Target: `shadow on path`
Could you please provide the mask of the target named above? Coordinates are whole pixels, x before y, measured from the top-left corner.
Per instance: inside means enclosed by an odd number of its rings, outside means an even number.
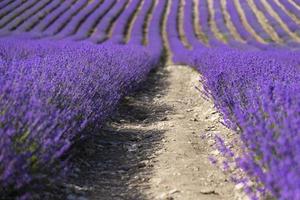
[[[78,152],[72,161],[74,165],[71,177],[66,184],[66,199],[72,200],[103,199],[107,200],[112,199],[145,199],[147,198],[143,192],[147,185],[154,164],[152,159],[155,157],[155,152],[161,148],[161,141],[163,137],[164,130],[151,127],[153,123],[164,120],[165,113],[170,112],[171,108],[154,103],[163,95],[165,90],[168,85],[166,78],[168,74],[162,66],[150,73],[149,77],[133,95],[124,98],[114,116],[109,120],[102,130],[95,134],[81,145],[77,148]]]

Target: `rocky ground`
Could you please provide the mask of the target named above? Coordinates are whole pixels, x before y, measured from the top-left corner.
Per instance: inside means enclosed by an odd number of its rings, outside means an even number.
[[[134,95],[126,97],[120,106],[116,114],[107,124],[104,129],[100,131],[82,145],[80,152],[76,159],[74,171],[70,180],[65,184],[68,200],[125,199],[157,199],[166,200],[177,199],[188,200],[239,199],[243,198],[237,188],[229,180],[229,176],[210,163],[208,157],[211,155],[220,156],[214,147],[214,134],[221,134],[230,139],[235,136],[220,123],[220,116],[213,107],[213,103],[204,99],[195,87],[201,88],[199,81],[199,74],[190,67],[169,65],[165,67],[158,68]]]

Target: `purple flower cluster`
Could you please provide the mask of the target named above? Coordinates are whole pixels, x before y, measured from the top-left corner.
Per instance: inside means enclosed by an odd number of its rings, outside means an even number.
[[[146,76],[152,67],[156,65],[156,60],[148,53],[144,51],[142,47],[129,45],[123,46],[109,44],[98,46],[88,43],[51,42],[44,40],[35,41],[13,37],[0,39],[0,133],[0,195],[8,194],[13,189],[23,190],[29,185],[46,177],[51,178],[46,174],[55,174],[59,172],[65,167],[62,158],[75,141],[85,136],[87,128],[101,124],[114,109],[121,97],[136,87]]]
[[[222,113],[226,123],[228,126],[239,133],[242,142],[243,153],[236,158],[237,165],[241,168],[252,178],[258,183],[260,191],[267,191],[273,196],[280,199],[300,199],[300,190],[299,186],[300,180],[300,145],[299,147],[300,137],[299,133],[300,113],[300,90],[299,86],[300,76],[300,64],[299,51],[290,52],[286,51],[276,51],[268,52],[252,51],[240,52],[228,48],[226,49],[218,49],[199,52],[197,56],[194,60],[194,64],[203,75],[203,81],[207,95],[211,96],[214,100],[216,106]]]

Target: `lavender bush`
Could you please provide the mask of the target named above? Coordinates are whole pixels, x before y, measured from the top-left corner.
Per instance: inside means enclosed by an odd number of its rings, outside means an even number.
[[[140,83],[155,64],[151,56],[138,46],[123,46],[109,45],[97,46],[87,43],[76,43],[58,42],[54,43],[43,40],[39,41],[19,40],[15,38],[0,39],[0,49],[1,55],[0,70],[1,76],[0,81],[1,85],[0,92],[1,96],[0,107],[0,161],[0,193],[8,193],[16,189],[25,190],[28,185],[45,178],[49,179],[48,173],[55,174],[61,171],[64,166],[61,160],[63,155],[67,152],[74,141],[84,137],[86,127],[98,125],[111,113],[122,96],[136,87]],[[20,49],[19,42],[23,43]]]
[[[299,56],[299,52],[288,52],[284,51],[268,52],[239,52],[235,50],[228,49],[200,52],[194,62],[204,77],[203,81],[207,94],[213,98],[216,106],[222,113],[226,123],[229,127],[238,132],[243,143],[243,153],[236,158],[237,165],[241,168],[258,183],[258,189],[280,199],[298,199],[300,196],[298,184],[300,180],[299,172],[300,166],[298,143],[300,138],[298,128],[299,113],[298,110],[300,100],[298,93],[299,88],[298,84],[300,79],[299,72],[300,61]],[[254,191],[247,191],[254,197]]]

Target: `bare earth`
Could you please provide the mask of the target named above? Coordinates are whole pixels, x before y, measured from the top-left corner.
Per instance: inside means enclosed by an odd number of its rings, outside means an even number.
[[[71,180],[66,183],[67,199],[71,200],[104,199],[159,199],[163,200],[178,199],[187,200],[240,199],[238,192],[233,184],[229,182],[229,177],[209,162],[209,155],[220,156],[213,146],[214,142],[213,137],[217,132],[231,138],[231,133],[219,123],[220,117],[214,109],[212,103],[204,99],[194,86],[201,87],[198,73],[190,67],[182,66],[164,66],[153,72],[137,93],[124,99],[115,116],[108,122],[103,131],[94,135],[93,139],[86,142],[76,158],[76,166]]]
[[[167,79],[170,84],[166,89],[166,94],[156,102],[165,104],[173,110],[168,114],[165,122],[158,122],[151,125],[164,130],[165,139],[163,144],[163,148],[159,151],[159,155],[155,158],[154,173],[150,180],[149,184],[151,188],[147,193],[150,198],[164,199],[168,198],[192,200],[197,199],[233,199],[233,185],[228,182],[228,178],[218,169],[210,164],[208,157],[212,150],[213,140],[208,141],[200,138],[200,135],[211,130],[216,130],[216,120],[219,118],[211,103],[205,100],[195,88],[195,86],[200,87],[199,81],[199,74],[190,68],[182,66],[170,66],[165,69],[169,75]]]

